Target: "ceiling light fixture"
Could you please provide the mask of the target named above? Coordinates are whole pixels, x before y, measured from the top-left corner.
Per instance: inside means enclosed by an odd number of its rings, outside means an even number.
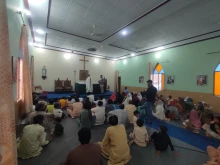
[[[64,58],[66,59],[70,59],[71,57],[71,55],[69,54],[64,54]]]
[[[41,41],[41,39],[36,37],[35,40],[36,41]]]
[[[23,10],[26,15],[30,16],[31,14],[29,10]]]
[[[135,56],[135,53],[131,53],[131,56]]]
[[[95,59],[95,63],[99,63],[99,60],[97,59]]]
[[[112,60],[117,61],[119,59],[114,59]]]
[[[123,30],[122,33],[122,35],[127,35],[127,31]]]
[[[40,29],[36,29],[36,32],[40,34],[44,34],[44,31]]]
[[[163,47],[159,47],[155,49],[156,51],[166,49]]]
[[[160,53],[156,53],[155,56],[156,58],[160,58],[161,56],[161,54]]]

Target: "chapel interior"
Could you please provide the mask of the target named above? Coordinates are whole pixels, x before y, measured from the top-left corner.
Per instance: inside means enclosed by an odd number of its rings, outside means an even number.
[[[126,111],[126,105],[134,104],[135,109],[131,115],[135,117],[134,111],[138,111],[139,117],[144,122],[149,138],[145,148],[133,143],[129,147],[131,158],[127,163],[112,163],[102,155],[102,165],[209,165],[220,164],[220,26],[220,0],[0,0],[0,6],[0,144],[0,165],[59,165],[66,160],[68,153],[73,149],[80,145],[78,132],[81,128],[78,122],[81,122],[82,112],[76,118],[71,115],[73,110],[69,109],[68,101],[75,103],[77,99],[84,104],[87,98],[91,104],[91,108],[99,107],[99,101],[102,100],[105,111],[105,121],[100,125],[91,126],[91,143],[103,142],[109,126],[109,118],[106,107],[111,99],[115,111],[119,109]],[[39,155],[26,159],[20,158],[18,146],[26,128],[31,125],[30,118],[40,102],[48,108],[48,105],[56,106],[56,102],[60,103],[62,116],[61,124],[64,129],[62,136],[57,137],[53,135],[56,124],[56,118],[51,111],[51,117],[45,117],[48,121],[42,125],[46,140],[51,141],[43,147]],[[155,148],[154,141],[150,141],[150,136],[164,124],[168,129],[167,133],[178,156],[168,147],[167,151],[161,152],[159,159]],[[130,135],[135,127],[131,121],[125,127],[128,144],[132,137]],[[150,80],[156,92],[153,101],[149,101]],[[163,119],[157,117],[157,107],[161,103]],[[147,118],[150,102],[152,102],[152,108],[150,112],[153,118],[149,123]],[[215,154],[210,154],[209,146],[213,147]],[[209,133],[213,124],[215,134]],[[97,120],[95,113],[92,109],[93,119]],[[193,124],[194,117],[199,123]],[[44,113],[48,114],[50,109],[46,109]],[[64,105],[60,100],[66,100]],[[210,128],[208,132],[206,125]],[[125,108],[121,108],[122,103]],[[193,113],[197,116],[192,117]]]

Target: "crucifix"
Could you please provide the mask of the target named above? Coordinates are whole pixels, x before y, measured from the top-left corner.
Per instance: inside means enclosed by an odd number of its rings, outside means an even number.
[[[86,60],[85,57],[85,55],[83,59],[80,59],[80,61],[83,61],[84,65],[84,71],[85,69],[85,63],[90,61],[88,60]]]

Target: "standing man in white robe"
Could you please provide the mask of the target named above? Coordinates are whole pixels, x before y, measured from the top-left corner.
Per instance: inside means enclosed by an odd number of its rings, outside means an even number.
[[[92,93],[93,91],[93,87],[92,80],[89,74],[86,80],[86,93]]]

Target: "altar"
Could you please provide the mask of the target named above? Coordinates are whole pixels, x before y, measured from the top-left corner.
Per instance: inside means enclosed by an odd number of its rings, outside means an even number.
[[[81,95],[85,95],[86,93],[86,82],[84,81],[79,81],[81,82],[76,82],[75,85],[75,92],[77,95],[77,96]],[[93,92],[94,94],[98,94],[101,93],[100,87],[98,83],[99,82],[92,82],[93,86]]]

